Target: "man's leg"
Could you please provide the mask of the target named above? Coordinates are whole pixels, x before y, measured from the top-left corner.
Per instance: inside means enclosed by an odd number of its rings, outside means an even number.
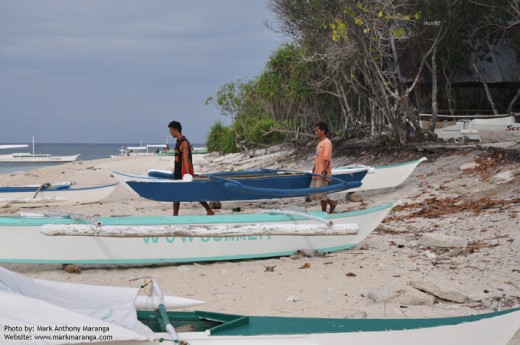
[[[200,203],[205,209],[207,213],[207,215],[213,215],[215,214],[213,210],[212,210],[207,202],[203,201],[200,202]]]
[[[173,202],[173,216],[178,216],[180,206],[180,202]]]
[[[330,212],[329,212],[330,214],[334,213],[334,211],[338,203],[338,201],[329,199],[327,199],[328,203],[330,206]]]
[[[321,200],[321,204],[322,212],[326,212],[327,210],[327,200]]]

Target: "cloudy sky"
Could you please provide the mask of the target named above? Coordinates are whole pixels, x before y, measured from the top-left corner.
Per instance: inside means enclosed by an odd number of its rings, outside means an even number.
[[[222,84],[240,79],[254,78],[262,71],[269,56],[284,39],[266,27],[265,21],[273,22],[273,15],[262,0],[0,0],[0,143],[29,143],[33,134],[38,142],[53,143],[107,143],[162,142],[168,133],[167,124],[172,120],[179,120],[183,125],[185,135],[195,143],[203,143],[211,125],[218,120],[229,122],[214,105],[205,105],[205,99],[214,95]]]

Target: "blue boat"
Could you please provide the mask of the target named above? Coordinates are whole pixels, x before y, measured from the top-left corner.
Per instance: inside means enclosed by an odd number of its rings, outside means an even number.
[[[231,171],[206,174],[197,174],[192,178],[174,181],[171,172],[157,171],[152,171],[146,176],[134,175],[118,172],[113,172],[114,176],[127,185],[138,194],[147,199],[163,202],[229,201],[258,200],[305,196],[313,194],[338,192],[361,186],[361,181],[368,172],[368,167],[358,166],[350,169],[333,170],[328,187],[309,188],[313,174],[309,172],[302,172],[267,169],[240,171],[236,172]]]

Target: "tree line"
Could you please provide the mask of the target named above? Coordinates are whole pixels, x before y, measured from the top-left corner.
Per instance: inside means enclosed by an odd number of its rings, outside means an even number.
[[[231,125],[214,124],[208,137],[208,148],[224,153],[278,142],[311,134],[314,124],[320,120],[327,121],[337,139],[368,138],[400,145],[412,140],[432,140],[440,102],[454,113],[460,101],[453,90],[453,77],[469,72],[482,76],[474,59],[489,59],[488,53],[501,43],[517,47],[518,38],[511,29],[520,22],[520,0],[266,0],[278,23],[270,28],[287,37],[288,41],[271,54],[264,70],[256,78],[230,82],[221,86],[214,97],[210,97],[206,102],[215,104],[223,114],[232,118]],[[413,59],[414,75],[406,82],[399,80],[397,71],[399,62],[396,55],[396,42],[415,42],[419,42]],[[420,97],[416,91],[426,69],[430,75],[428,97]],[[432,114],[429,129],[420,125],[419,112],[427,102]],[[499,113],[485,82],[481,79],[492,113]],[[520,95],[519,88],[510,101],[506,111],[511,110]]]

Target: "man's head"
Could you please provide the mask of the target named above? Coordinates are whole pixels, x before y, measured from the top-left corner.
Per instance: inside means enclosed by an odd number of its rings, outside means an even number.
[[[170,131],[171,136],[177,138],[178,136],[182,136],[182,126],[180,122],[175,121],[171,121],[168,126]]]
[[[317,138],[327,137],[329,131],[328,126],[325,122],[320,121],[315,124],[315,134]]]

